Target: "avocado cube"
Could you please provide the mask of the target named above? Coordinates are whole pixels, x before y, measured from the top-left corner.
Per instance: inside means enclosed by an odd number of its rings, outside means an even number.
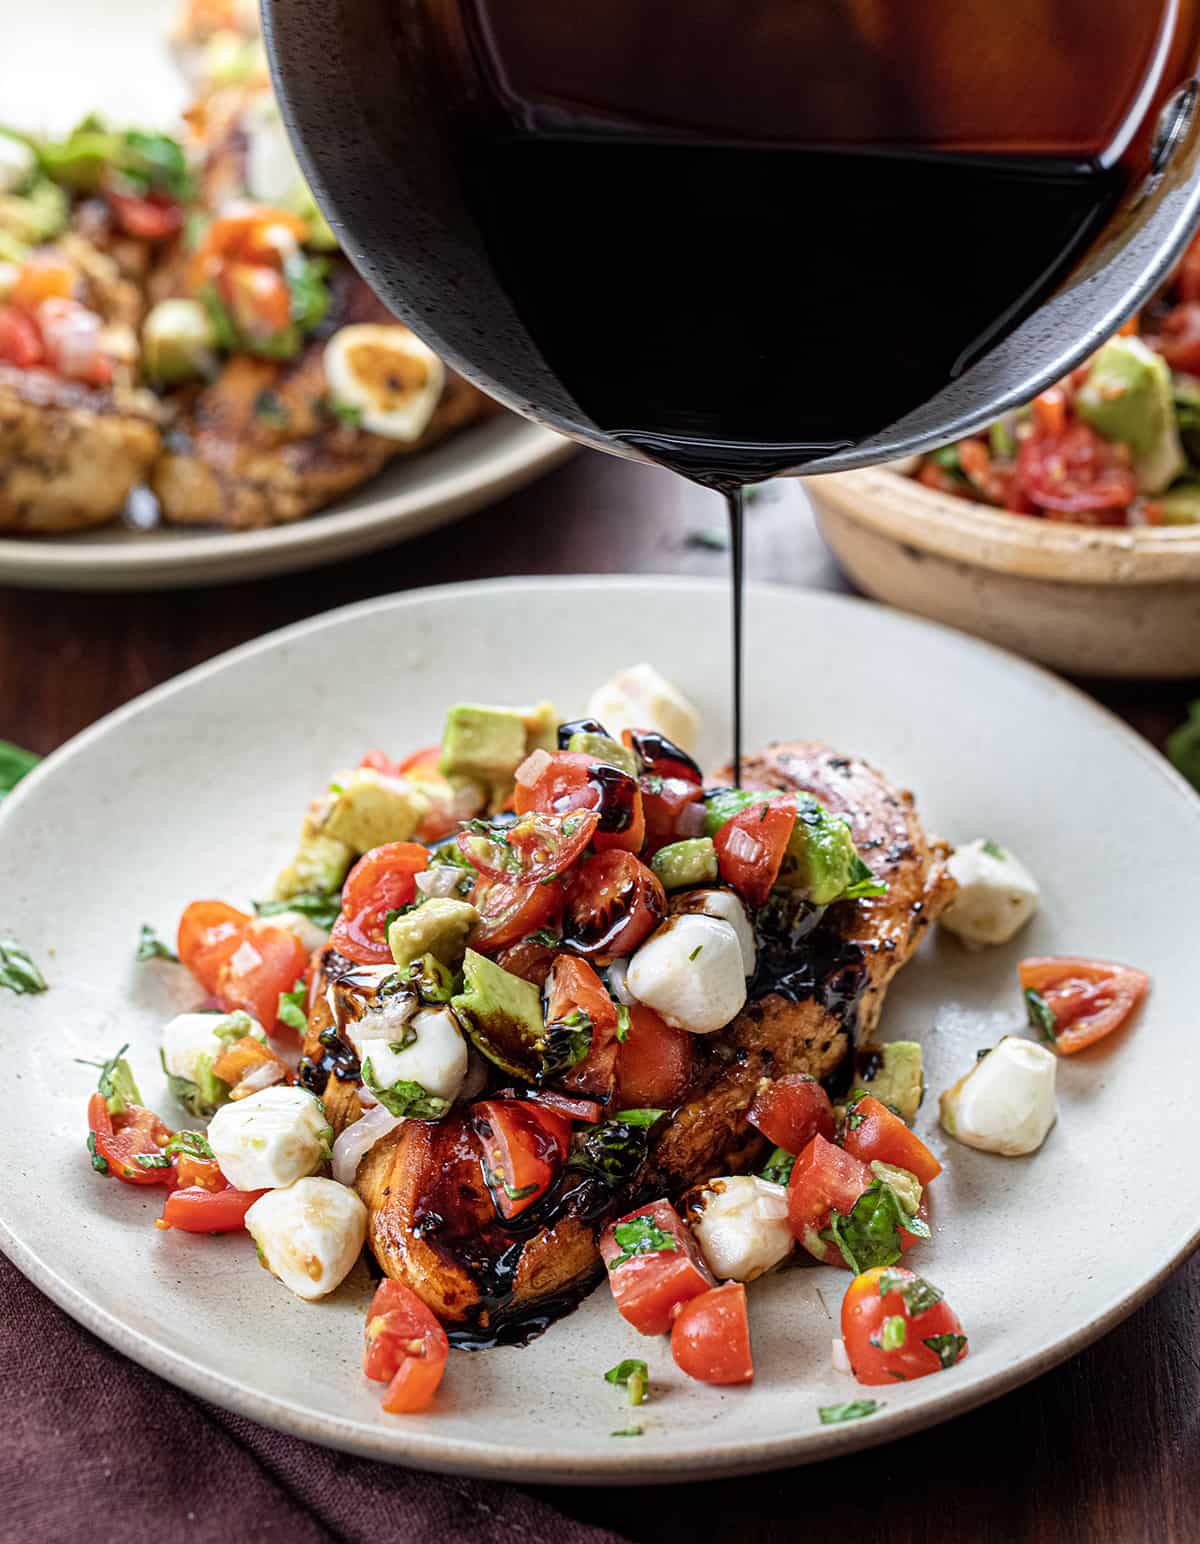
[[[860,1074],[858,1084],[882,1103],[892,1106],[909,1125],[915,1118],[924,1093],[924,1084],[921,1045],[915,1042],[896,1041],[881,1045],[866,1047],[859,1052]]]
[[[142,327],[143,369],[148,379],[160,384],[176,384],[189,379],[206,376],[216,368],[215,338],[207,310],[198,301],[185,299],[167,299],[156,304],[147,315]]]
[[[443,735],[440,769],[445,777],[462,777],[482,783],[490,789],[509,782],[527,754],[527,727],[521,713],[514,709],[472,704],[456,704],[448,713]]]
[[[778,883],[801,893],[815,905],[829,904],[841,897],[849,887],[857,855],[850,831],[844,820],[832,815],[816,799],[801,795],[798,799],[797,819],[779,874]]]
[[[388,942],[394,961],[399,968],[406,969],[427,954],[433,955],[441,964],[457,968],[462,960],[469,934],[479,920],[479,913],[474,906],[464,901],[447,898],[431,897],[412,911],[404,913],[393,921],[388,931]]]
[[[552,753],[557,747],[557,730],[559,718],[553,703],[547,700],[541,700],[537,704],[519,710],[526,729],[526,754],[536,749],[543,749]]]
[[[340,888],[356,853],[347,844],[322,832],[317,818],[311,812],[305,817],[296,854],[291,864],[281,872],[274,885],[275,899],[287,899],[304,893],[335,894]]]
[[[616,767],[635,779],[639,772],[639,762],[633,751],[606,735],[581,730],[571,735],[567,748],[570,752],[586,754]]]
[[[323,833],[345,843],[358,855],[384,844],[411,839],[431,807],[430,797],[416,781],[388,778],[369,768],[359,770],[342,783],[335,785],[335,797],[322,822]]]
[[[487,1059],[511,1074],[532,1081],[540,1072],[542,1063],[541,1046],[544,1027],[540,989],[534,984],[510,973],[486,957],[468,948],[463,961],[464,990],[453,997],[452,1004],[474,1045]]]
[[[714,841],[707,836],[672,843],[660,849],[651,859],[651,868],[668,891],[714,882],[718,879],[718,861]]]
[[[1156,501],[1161,511],[1164,525],[1182,525],[1200,523],[1200,485],[1188,485],[1184,484],[1159,497]]]
[[[1166,362],[1137,337],[1121,336],[1110,340],[1094,357],[1087,377],[1076,396],[1078,415],[1104,438],[1131,446],[1139,491],[1160,494],[1187,466],[1176,425],[1172,381]]]

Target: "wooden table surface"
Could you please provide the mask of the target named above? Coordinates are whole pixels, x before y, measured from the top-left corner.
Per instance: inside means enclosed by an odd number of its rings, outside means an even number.
[[[1198,1255],[1152,1301],[1096,1346],[1035,1383],[939,1429],[826,1466],[753,1479],[645,1490],[556,1490],[542,1492],[563,1510],[648,1544],[734,1539],[752,1544],[807,1538],[887,1539],[889,1544],[1117,1541],[1200,1540],[1200,1260]],[[725,556],[696,540],[697,533],[723,534],[719,500],[662,473],[585,452],[558,472],[491,509],[414,542],[310,573],[203,590],[98,596],[0,589],[0,736],[45,753],[132,696],[248,638],[351,601],[419,585],[521,573],[616,572],[723,573]],[[813,529],[799,487],[776,483],[752,503],[749,518],[747,565],[750,578],[846,589]],[[1168,685],[1086,682],[1089,690],[1159,744],[1200,688],[1195,681]],[[1195,948],[1195,919],[1180,919],[1180,947]],[[1014,1239],[1014,1257],[1038,1241]],[[1137,1248],[1136,1218],[1130,1218],[1129,1248]]]

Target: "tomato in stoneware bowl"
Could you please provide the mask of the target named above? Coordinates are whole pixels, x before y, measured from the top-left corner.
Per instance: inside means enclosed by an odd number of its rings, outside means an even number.
[[[1086,424],[1075,422],[1058,433],[1034,433],[1021,441],[1017,459],[1017,485],[1031,501],[1055,515],[1084,523],[1124,523],[1124,512],[1137,496],[1137,485],[1127,447],[1105,440]]]
[[[690,1299],[679,1309],[671,1329],[671,1349],[675,1362],[685,1374],[698,1381],[716,1385],[746,1384],[752,1382],[754,1373],[744,1284],[729,1282]]]
[[[916,1175],[923,1186],[929,1184],[942,1170],[941,1163],[903,1121],[877,1099],[869,1095],[856,1100],[848,1106],[842,1140],[844,1148],[867,1164],[878,1161],[904,1169]]]
[[[387,1279],[380,1284],[369,1308],[366,1322],[363,1370],[366,1377],[389,1385],[381,1404],[388,1413],[411,1413],[428,1407],[441,1383],[449,1353],[449,1341],[443,1326],[416,1293],[401,1283]]]
[[[677,1306],[710,1290],[716,1284],[691,1233],[670,1202],[663,1198],[630,1213],[606,1229],[599,1244],[616,1306],[621,1315],[642,1334],[655,1335],[668,1333]]]
[[[544,1104],[524,1098],[484,1100],[473,1107],[474,1124],[482,1147],[484,1176],[500,1216],[512,1220],[545,1196],[561,1170],[570,1145],[571,1119]]]
[[[1030,1010],[1030,1019],[1059,1054],[1070,1055],[1090,1046],[1124,1025],[1149,989],[1150,977],[1139,969],[1118,963],[1077,957],[1031,957],[1019,963],[1019,976]]]
[[[657,876],[632,853],[617,850],[594,854],[583,861],[569,878],[562,944],[574,953],[600,959],[614,959],[633,952],[666,915],[666,894]]]
[[[365,854],[351,870],[342,892],[342,910],[332,929],[331,942],[338,952],[360,964],[384,964],[392,960],[384,925],[388,913],[408,905],[416,895],[415,876],[428,867],[429,857],[426,847],[414,842],[397,842],[379,846]]]
[[[820,1083],[807,1074],[789,1073],[771,1081],[757,1091],[748,1113],[748,1120],[776,1146],[791,1154],[800,1154],[817,1134],[831,1142],[834,1135],[834,1117],[831,1101]]]
[[[874,1386],[910,1381],[953,1367],[967,1354],[968,1344],[960,1322],[938,1288],[902,1266],[873,1268],[857,1276],[847,1290],[841,1310],[841,1329],[846,1353],[858,1382]]]

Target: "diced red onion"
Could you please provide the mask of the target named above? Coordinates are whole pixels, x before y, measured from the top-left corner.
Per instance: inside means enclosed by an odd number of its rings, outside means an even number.
[[[533,787],[551,762],[551,756],[543,749],[537,748],[518,767],[514,775],[515,784],[528,788]]]
[[[404,1123],[405,1117],[394,1115],[380,1104],[373,1104],[360,1119],[344,1129],[335,1141],[332,1151],[332,1177],[339,1183],[349,1186],[353,1184],[360,1161],[377,1142]]]
[[[415,876],[416,889],[427,898],[446,898],[455,896],[457,887],[463,878],[464,872],[462,868],[448,864],[435,864]]]
[[[691,839],[703,835],[706,816],[706,808],[703,800],[696,800],[685,805],[675,821],[675,834],[682,839]]]
[[[612,962],[607,970],[607,976],[609,987],[619,1003],[627,1007],[635,1004],[637,1000],[629,990],[627,982],[628,961],[624,959],[619,959]]]
[[[463,1083],[456,1097],[456,1102],[463,1103],[473,1100],[484,1091],[488,1080],[488,1064],[481,1055],[471,1049],[469,1059],[468,1070]]]
[[[281,1081],[287,1076],[287,1068],[279,1061],[272,1060],[262,1062],[240,1079],[230,1096],[235,1100],[244,1098]]]
[[[762,852],[762,844],[742,827],[735,827],[731,833],[726,844],[726,852],[730,857],[750,863],[756,861]]]

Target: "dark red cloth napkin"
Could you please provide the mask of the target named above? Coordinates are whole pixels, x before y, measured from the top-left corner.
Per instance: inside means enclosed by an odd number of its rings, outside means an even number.
[[[518,1488],[416,1472],[336,1453],[286,1436],[192,1398],[122,1357],[70,1320],[0,1255],[0,1398],[0,1540],[40,1544],[255,1544],[277,1540],[282,1544],[417,1544],[544,1544],[621,1544],[616,1535],[567,1518]]]

